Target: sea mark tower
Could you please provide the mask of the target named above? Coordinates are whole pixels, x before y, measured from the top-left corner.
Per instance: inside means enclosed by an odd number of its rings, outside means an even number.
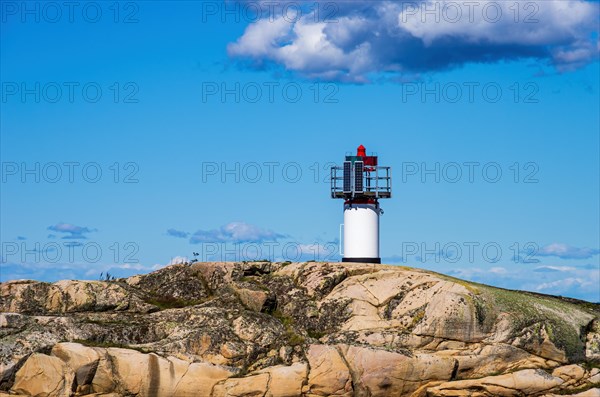
[[[335,199],[344,199],[344,223],[340,227],[340,238],[342,242],[340,253],[344,262],[381,263],[379,251],[379,217],[383,212],[379,204],[380,199],[391,198],[391,167],[378,165],[378,159],[376,155],[367,156],[365,146],[359,145],[356,155],[346,155],[343,167],[335,166],[331,168],[331,197]]]

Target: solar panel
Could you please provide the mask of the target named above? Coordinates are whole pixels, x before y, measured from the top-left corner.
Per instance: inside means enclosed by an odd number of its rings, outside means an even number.
[[[351,180],[352,167],[352,163],[349,161],[345,161],[343,165],[343,192],[346,193],[351,193],[352,189]]]
[[[364,162],[360,161],[356,161],[354,164],[354,191],[357,193],[363,193],[364,189],[363,185],[364,167]]]

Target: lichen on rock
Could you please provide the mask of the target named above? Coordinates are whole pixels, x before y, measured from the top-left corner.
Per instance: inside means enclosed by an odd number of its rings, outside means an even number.
[[[394,266],[352,263],[277,263],[261,262],[215,262],[173,265],[148,274],[107,281],[62,281],[50,283],[23,280],[0,284],[0,395],[47,396],[80,396],[87,395],[157,397],[164,396],[414,396],[505,396],[600,395],[600,305],[568,299],[489,287],[422,270]]]

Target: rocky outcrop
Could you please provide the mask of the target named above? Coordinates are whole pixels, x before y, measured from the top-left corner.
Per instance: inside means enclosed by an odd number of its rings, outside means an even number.
[[[110,396],[422,396],[534,396],[571,395],[592,396],[600,394],[599,305],[522,292],[504,290],[466,282],[422,270],[373,264],[251,262],[247,263],[202,263],[175,265],[144,275],[110,281],[63,281],[52,284],[32,281],[14,281],[0,284],[0,395],[47,396],[105,395]]]
[[[541,369],[528,369],[502,375],[485,377],[480,379],[445,382],[438,386],[428,388],[426,395],[433,397],[458,396],[488,397],[499,396],[508,396],[537,395],[552,396],[547,392],[570,388],[576,390],[580,388],[586,388],[585,392],[575,394],[581,396],[600,396],[600,389],[591,387],[596,384],[595,379],[591,379],[600,372],[597,368],[589,372],[577,365],[570,365],[557,368],[550,373]]]

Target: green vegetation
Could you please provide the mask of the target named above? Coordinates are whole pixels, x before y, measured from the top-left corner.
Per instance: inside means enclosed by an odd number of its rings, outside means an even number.
[[[305,342],[305,338],[291,330],[287,330],[286,333],[286,339],[287,339],[290,346],[294,346],[301,345]]]
[[[418,309],[417,310],[412,316],[412,319],[411,328],[413,328],[422,321],[425,315],[425,309],[426,308],[422,307]]]
[[[307,332],[308,336],[315,339],[319,339],[326,335],[326,332],[317,331],[312,329],[308,329]]]
[[[591,383],[577,388],[575,388],[564,390],[554,392],[555,394],[560,395],[572,395],[581,393],[591,389],[600,387],[600,383]]]
[[[489,303],[493,300],[487,297],[478,289],[478,295],[466,295],[465,297],[470,305],[473,309],[478,326],[485,332],[489,332],[494,325],[498,313],[495,308],[493,303]]]
[[[285,315],[281,310],[275,310],[272,315],[279,320],[286,329],[285,336],[287,340],[289,345],[294,346],[303,344],[305,342],[305,338],[297,333],[294,329],[294,321],[292,317]]]
[[[589,361],[582,363],[582,367],[589,371],[595,368],[596,368],[600,369],[600,360],[592,360],[594,361]]]
[[[563,350],[570,359],[577,361],[583,359],[583,344],[579,336],[579,328],[586,324],[578,312],[581,310],[588,311],[583,307],[563,301],[558,298],[548,297],[486,286],[482,288],[491,301],[492,307],[497,313],[504,312],[509,313],[515,335],[529,327],[538,335],[544,326],[550,340],[558,348]],[[575,323],[579,320],[580,324]]]
[[[278,309],[273,312],[272,316],[278,319],[286,328],[292,326],[294,322],[294,320],[290,317],[284,314],[281,310]]]
[[[441,278],[453,282],[462,286],[466,288],[470,292],[474,295],[478,295],[482,293],[479,287],[487,287],[486,285],[467,281],[450,276],[445,275],[440,273],[430,272],[430,273],[440,277]]]
[[[485,322],[486,318],[486,314],[485,301],[482,300],[477,297],[476,296],[474,300],[473,298],[473,306],[474,304],[476,318],[479,325],[479,326],[483,326]]]
[[[205,302],[205,300],[188,300],[177,298],[170,296],[153,296],[145,300],[145,302],[156,306],[161,310],[187,307],[197,305]]]
[[[258,288],[264,291],[269,292],[269,289],[258,280],[262,279],[257,276],[244,276],[238,280],[241,282],[244,282],[252,284]],[[263,279],[268,280],[270,275],[268,274],[262,277]]]
[[[510,290],[488,286],[480,283],[470,282],[449,276],[431,272],[442,278],[465,287],[473,296],[471,303],[474,308],[478,323],[485,329],[489,327],[500,313],[509,313],[515,337],[529,326],[538,336],[543,326],[551,342],[558,348],[564,350],[568,358],[577,362],[583,359],[584,342],[579,337],[580,329],[586,325],[586,320],[582,318],[581,311],[597,317],[600,315],[600,305],[572,299],[546,295],[523,291]]]

